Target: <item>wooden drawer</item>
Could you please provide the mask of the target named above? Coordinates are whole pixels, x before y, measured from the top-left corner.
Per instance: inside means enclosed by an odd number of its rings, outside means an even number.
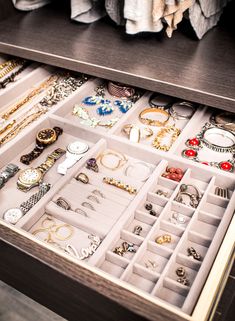
[[[0,278],[54,311],[71,320],[77,320],[78,316],[85,320],[151,320],[179,320],[204,321],[211,320],[217,303],[234,259],[234,240],[235,218],[233,217],[235,196],[234,191],[235,177],[234,173],[223,173],[216,169],[193,163],[180,157],[186,138],[195,133],[208,118],[212,111],[201,106],[193,119],[182,125],[182,133],[168,154],[150,150],[150,146],[142,144],[132,145],[121,133],[121,126],[135,120],[138,111],[146,105],[149,95],[148,91],[130,112],[126,115],[109,131],[90,129],[71,119],[70,107],[79,99],[88,93],[96,81],[92,79],[68,100],[57,106],[53,110],[1,150],[1,168],[11,161],[18,161],[23,144],[30,146],[24,150],[29,150],[33,145],[35,134],[41,127],[60,125],[64,130],[64,137],[61,141],[64,147],[70,137],[79,137],[89,142],[90,150],[85,158],[78,162],[68,175],[60,179],[55,175],[54,187],[22,220],[18,226],[11,226],[0,218],[0,254],[2,258],[0,265]],[[197,268],[201,275],[197,280],[198,288],[194,285],[195,296],[188,290],[193,303],[188,302],[185,308],[184,303],[179,307],[167,301],[168,293],[186,293],[182,287],[177,287],[179,292],[172,291],[177,286],[170,279],[174,268],[173,259],[164,277],[158,275],[163,285],[150,295],[147,291],[137,288],[146,272],[140,267],[142,258],[137,252],[137,261],[119,259],[118,265],[126,270],[121,277],[104,272],[111,269],[105,267],[106,257],[111,258],[111,263],[116,262],[111,251],[122,237],[133,238],[128,230],[134,212],[140,210],[145,196],[152,197],[153,187],[161,185],[170,187],[165,181],[161,181],[161,173],[168,164],[182,166],[186,173],[185,182],[189,183],[191,179],[197,181],[206,195],[189,226],[182,234],[182,240],[176,246],[180,254],[187,239],[185,235],[193,231],[193,238],[197,237],[201,230],[205,229],[205,235],[200,239],[203,245],[211,243],[210,252],[201,268]],[[84,166],[85,160],[108,147],[119,150],[132,158],[151,163],[156,167],[148,181],[139,187],[140,193],[128,204],[124,214],[117,218],[117,225],[110,228],[111,232],[106,235],[102,225],[99,230],[104,240],[89,264],[64,253],[60,250],[47,244],[30,233],[37,221],[48,209],[47,204],[51,204],[55,196],[72,180],[74,175]],[[27,32],[25,37],[17,37],[9,27],[14,22],[16,27],[26,15],[14,11],[11,6],[2,13],[4,19],[0,23],[0,51],[38,61],[50,63],[57,66],[65,66],[70,69],[117,81],[123,80],[132,85],[137,85],[149,90],[153,90],[216,107],[223,107],[227,110],[233,110],[235,99],[232,85],[221,86],[221,79],[213,86],[208,85],[212,78],[219,78],[210,67],[209,58],[206,65],[212,73],[204,83],[196,80],[187,88],[186,83],[192,78],[192,72],[179,79],[177,70],[173,71],[172,84],[157,67],[153,75],[146,65],[154,63],[149,56],[140,69],[136,66],[138,72],[134,71],[134,64],[127,66],[112,61],[111,65],[104,65],[104,54],[87,57],[86,45],[73,51],[71,41],[69,54],[63,53],[63,46],[55,45],[50,39],[55,24],[64,19],[62,0],[62,5],[61,10],[56,11],[55,18],[48,28],[47,40],[50,44],[47,52],[42,51],[40,40],[33,42],[31,31],[36,31],[42,14],[50,18],[52,7],[45,8],[26,17],[27,23],[21,26],[21,32]],[[142,252],[152,249],[153,235],[167,226],[153,222],[145,240],[139,244]],[[230,200],[226,203],[212,195],[212,189],[216,184],[230,187]],[[156,201],[160,207],[175,208],[174,199],[179,184],[169,189],[172,194],[166,203],[160,196]],[[208,200],[209,204],[221,205],[225,214],[217,213],[221,218],[206,215],[218,210],[207,205],[205,214],[205,205]],[[33,81],[42,79],[46,75],[42,70],[34,73]],[[98,27],[101,33],[106,33],[106,23],[102,21]],[[67,32],[73,34],[75,30],[73,25],[65,23]],[[153,283],[151,273],[147,275],[151,285],[158,283],[155,278]],[[222,64],[216,72],[223,74],[226,66]],[[226,77],[233,77],[234,69],[230,68]],[[143,39],[139,60],[145,52]],[[218,230],[204,226],[210,221]],[[3,199],[1,206],[5,210],[9,204]],[[107,32],[106,36],[111,38],[115,35],[112,30]],[[120,39],[115,37],[115,46],[120,46]],[[10,185],[10,191],[14,190],[15,178]],[[179,231],[175,234],[175,239],[180,239],[181,235]],[[125,42],[121,50],[128,49],[129,45]],[[141,279],[132,276],[137,270]],[[61,219],[61,215],[57,212],[56,219]],[[155,40],[150,45],[154,50]],[[210,48],[203,44],[205,51]],[[77,58],[82,52],[81,61]],[[163,62],[166,66],[169,57]],[[14,203],[18,203],[17,194]],[[90,44],[95,40],[89,38]],[[127,56],[130,63],[131,54]],[[68,221],[72,225],[73,218]],[[198,67],[193,64],[193,70]],[[7,32],[3,31],[3,25]]]

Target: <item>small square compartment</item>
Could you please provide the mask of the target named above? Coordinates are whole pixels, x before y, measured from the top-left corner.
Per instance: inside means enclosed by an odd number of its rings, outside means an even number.
[[[147,269],[153,273],[162,273],[172,253],[168,251],[167,252],[165,248],[161,248],[156,245],[152,242],[148,242],[146,246],[146,248],[143,252],[143,255],[139,258],[137,262],[142,266]],[[151,268],[151,263],[153,263],[153,262],[157,264],[156,268]],[[148,267],[146,265],[147,263]]]
[[[223,216],[225,211],[225,208],[211,203],[210,202],[206,202],[203,207],[203,211],[204,211],[210,214],[214,214],[213,215],[218,217],[222,219]]]
[[[163,286],[157,291],[156,296],[159,298],[179,308],[181,308],[182,307],[186,298],[184,295],[179,294],[179,293],[172,290],[164,286]]]
[[[136,226],[140,226],[142,229],[142,230],[139,235],[141,237],[145,238],[149,231],[150,231],[151,227],[151,225],[144,223],[143,222],[138,220],[135,217],[132,221],[125,229],[136,235],[134,232],[134,230]]]
[[[141,276],[136,273],[132,273],[127,282],[144,291],[150,293],[153,289],[155,285],[156,284],[152,281],[145,278]]]
[[[122,229],[119,240],[114,243],[110,249],[110,251],[114,253],[115,255],[119,256],[119,254],[115,253],[114,252],[115,248],[118,247],[122,247],[122,243],[125,242],[132,243],[134,248],[135,252],[128,252],[130,251],[124,252],[125,253],[121,256],[120,254],[120,256],[130,260],[132,259],[138,250],[140,245],[142,244],[143,240],[141,237],[133,234],[128,231]]]
[[[122,257],[120,257],[109,251],[108,251],[105,256],[105,258],[102,263],[99,267],[102,270],[110,274],[119,278],[123,273],[124,272],[126,267],[128,266],[129,262],[128,260]]]
[[[168,277],[176,282],[176,287],[178,284],[180,288],[181,286],[187,290],[188,287],[191,287],[196,277],[197,273],[197,271],[191,268],[185,266],[176,262],[172,262],[167,274],[167,278]],[[182,285],[181,283],[177,282],[177,278],[181,277],[176,274],[176,270],[179,268],[183,268],[185,271],[185,275],[189,282],[189,284],[187,285]]]
[[[177,245],[180,239],[180,236],[178,236],[169,231],[165,230],[161,228],[154,232],[151,238],[151,240],[161,247],[165,247],[169,249],[174,249]],[[163,236],[164,235],[170,235],[171,237],[171,242],[167,243],[168,242],[161,243],[163,244],[158,244],[155,240],[159,237]]]
[[[216,232],[217,228],[217,226],[212,225],[199,220],[200,219],[198,219],[194,221],[191,226],[190,231],[195,232],[198,234],[201,234],[203,236],[207,236],[205,237],[211,240],[212,240]]]

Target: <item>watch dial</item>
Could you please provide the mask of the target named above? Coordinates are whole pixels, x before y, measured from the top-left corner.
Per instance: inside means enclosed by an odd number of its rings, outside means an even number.
[[[42,176],[42,172],[41,174],[40,170],[32,168],[29,168],[20,173],[19,180],[20,182],[27,184],[32,184],[37,183],[41,180]]]
[[[42,129],[42,130],[38,132],[37,137],[38,140],[45,143],[50,141],[51,139],[55,137],[56,134],[54,129],[50,128],[46,129]]]
[[[3,216],[4,220],[8,222],[8,223],[15,224],[20,220],[23,215],[23,212],[18,208],[14,208],[7,210],[4,214]]]
[[[71,153],[76,154],[80,154],[86,152],[89,148],[88,144],[78,141],[74,141],[76,142],[71,143],[67,146],[67,150]]]

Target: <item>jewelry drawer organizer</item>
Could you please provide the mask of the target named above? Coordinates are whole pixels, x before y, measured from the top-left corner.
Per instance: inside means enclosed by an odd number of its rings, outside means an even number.
[[[28,209],[15,225],[19,232],[23,230],[33,235],[52,251],[56,249],[70,258],[77,258],[77,264],[82,259],[89,265],[102,272],[103,278],[114,281],[119,280],[120,285],[134,291],[138,287],[140,296],[153,300],[157,305],[164,302],[188,315],[192,313],[233,215],[235,201],[233,168],[225,171],[181,157],[186,141],[199,133],[203,125],[210,120],[212,112],[208,107],[199,106],[191,117],[175,120],[175,127],[180,129],[168,152],[152,147],[153,138],[162,127],[151,126],[152,132],[147,131],[147,135],[141,135],[145,126],[140,121],[139,114],[145,109],[150,107],[148,103],[152,93],[141,91],[139,96],[133,100],[123,114],[120,106],[108,92],[104,80],[84,77],[78,88],[53,105],[40,117],[21,130],[14,138],[1,146],[1,173],[9,162],[24,170],[30,166],[20,163],[20,157],[32,151],[35,146],[35,137],[42,128],[61,128],[63,132],[52,145],[48,146],[30,165],[35,168],[44,162],[47,156],[57,149],[67,150],[70,144],[79,140],[80,144],[87,144],[87,150],[74,163],[64,176],[58,172],[59,165],[65,161],[67,154],[63,153],[58,161],[45,175],[43,182],[51,185],[45,195]],[[33,64],[9,87],[0,90],[1,114],[13,106],[50,77],[58,73],[55,68]],[[4,215],[11,208],[17,208],[31,197],[38,189],[33,188],[25,193],[16,186],[22,171],[9,180],[1,190],[1,220],[5,225]],[[97,85],[102,92],[103,99],[110,99],[115,112],[98,117],[96,107],[90,98],[90,106],[85,106],[84,98],[97,94]],[[229,155],[208,150],[200,152],[203,160],[221,162],[227,161]],[[20,117],[30,110],[44,98],[47,88],[26,103],[24,107],[15,114]],[[129,140],[133,124],[138,134],[134,136],[135,142]]]

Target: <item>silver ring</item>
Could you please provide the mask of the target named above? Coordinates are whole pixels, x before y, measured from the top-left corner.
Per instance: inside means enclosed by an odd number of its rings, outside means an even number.
[[[100,191],[96,189],[97,190],[92,190],[94,191],[90,192],[97,196],[100,196],[102,198],[106,198],[104,194]]]
[[[95,211],[94,207],[93,206],[93,205],[88,202],[83,202],[81,205],[91,210]]]
[[[75,212],[82,215],[86,217],[88,217],[87,213],[83,210],[79,208],[77,208],[73,211]]]
[[[58,206],[66,210],[70,210],[71,208],[70,203],[69,205],[68,201],[61,197],[59,197],[55,202]]]
[[[96,204],[100,204],[100,202],[98,198],[94,195],[90,195],[86,197],[88,198],[87,199],[91,200],[92,201],[98,203]]]

